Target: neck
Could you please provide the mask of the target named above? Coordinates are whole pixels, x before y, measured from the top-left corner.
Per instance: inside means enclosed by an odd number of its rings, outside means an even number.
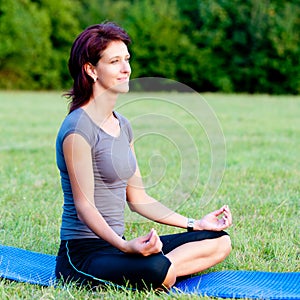
[[[105,92],[91,97],[88,103],[85,105],[83,107],[97,123],[102,123],[106,121],[110,118],[112,117],[116,102],[118,94],[109,92]]]

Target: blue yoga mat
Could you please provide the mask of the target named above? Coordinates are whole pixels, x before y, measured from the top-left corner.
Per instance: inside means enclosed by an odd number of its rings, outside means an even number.
[[[194,294],[206,296],[225,298],[272,299],[300,299],[300,273],[277,273],[269,272],[247,271],[221,271],[205,274],[190,278],[176,284],[176,287],[172,289],[181,293]]]
[[[197,294],[202,296],[206,295],[212,297],[231,298],[268,299],[294,299],[292,300],[300,299],[300,272],[280,273],[249,271],[221,271],[201,275],[190,278],[177,283],[171,290],[172,293]],[[18,248],[0,245],[0,277],[11,280],[46,286],[50,286],[55,285],[56,280],[54,271],[55,265],[55,256],[41,253],[34,252]]]
[[[54,269],[55,269],[55,261],[56,257],[53,255],[44,254],[13,247],[0,245],[0,277],[2,277],[11,280],[46,286],[54,285],[56,280]]]

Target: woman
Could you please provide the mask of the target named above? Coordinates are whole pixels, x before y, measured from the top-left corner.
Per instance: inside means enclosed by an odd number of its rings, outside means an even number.
[[[89,27],[78,36],[71,49],[69,64],[70,73],[74,81],[73,87],[68,95],[71,99],[70,112],[62,124],[58,134],[56,147],[57,163],[61,176],[61,182],[64,195],[64,201],[61,230],[61,242],[56,265],[56,276],[66,281],[84,282],[96,286],[102,283],[111,283],[119,285],[129,285],[135,288],[171,288],[178,277],[189,275],[206,269],[224,260],[231,250],[230,238],[223,230],[231,226],[232,216],[227,205],[199,220],[190,219],[172,211],[148,195],[144,189],[134,151],[132,131],[128,120],[114,110],[118,94],[128,92],[131,69],[129,63],[130,55],[127,47],[131,40],[124,30],[113,23],[104,23]],[[179,233],[160,237],[154,229],[144,235],[128,241],[124,236],[124,209],[126,201],[132,211],[136,212],[147,218],[157,222],[181,228],[188,228],[188,232]]]

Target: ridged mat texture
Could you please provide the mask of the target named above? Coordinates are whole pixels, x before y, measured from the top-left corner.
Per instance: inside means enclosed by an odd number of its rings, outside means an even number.
[[[225,298],[272,299],[300,299],[300,272],[280,273],[253,271],[221,271],[201,275],[184,280],[178,283],[174,289],[180,292],[189,294],[193,293],[198,295]]]
[[[53,255],[44,254],[13,247],[0,245],[0,277],[16,281],[25,282],[46,286],[55,284],[56,279],[54,270],[55,268],[55,261],[56,257]]]
[[[201,275],[186,279],[178,283],[173,287],[172,292],[177,293],[204,295],[212,297],[229,298],[274,299],[287,299],[300,300],[300,272],[280,273],[253,271],[221,271]],[[41,253],[34,252],[14,247],[0,245],[0,277],[11,280],[46,286],[54,286],[56,280],[54,271],[55,265],[55,256]]]

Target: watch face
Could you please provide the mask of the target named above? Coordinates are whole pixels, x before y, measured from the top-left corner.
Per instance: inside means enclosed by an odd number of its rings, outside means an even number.
[[[194,228],[194,220],[193,219],[189,219],[188,222],[187,227],[190,228]]]

